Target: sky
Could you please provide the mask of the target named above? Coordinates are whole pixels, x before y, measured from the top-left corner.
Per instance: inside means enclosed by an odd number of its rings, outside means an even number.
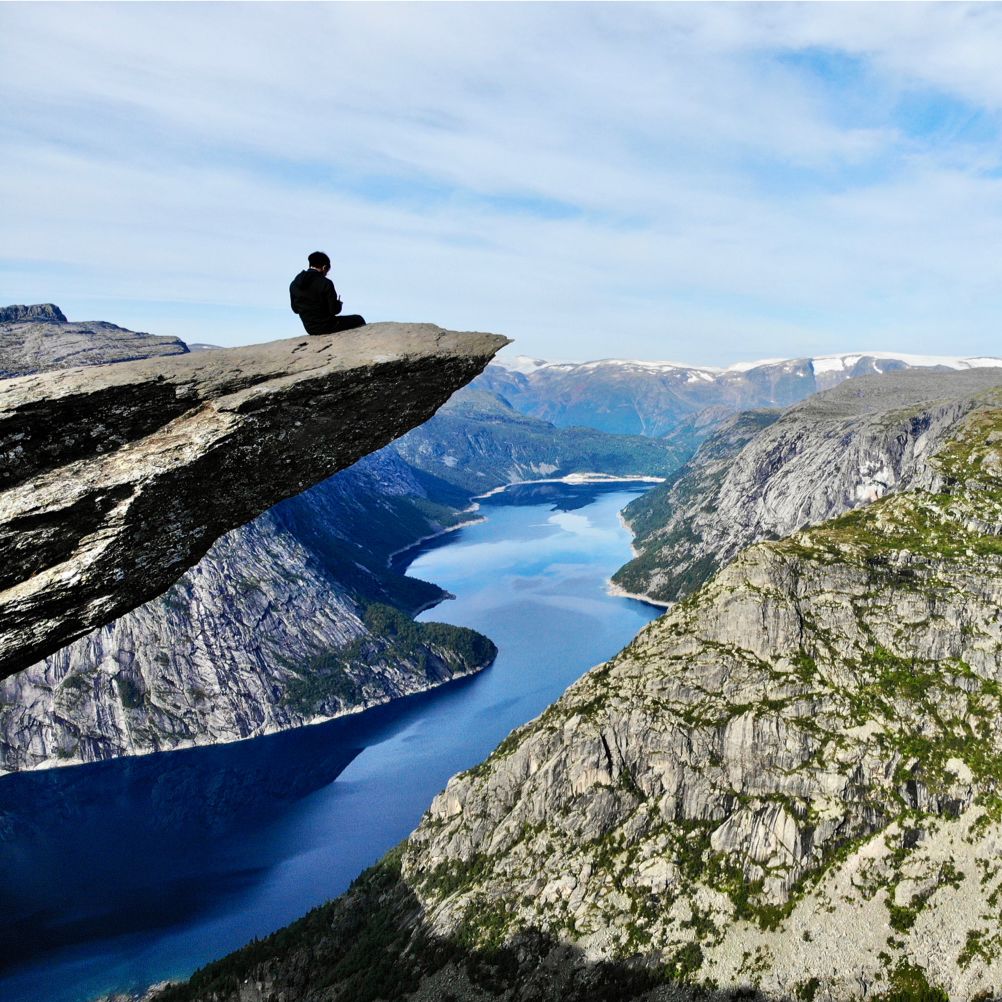
[[[232,345],[296,336],[302,329],[288,307],[287,285],[315,248],[329,252],[346,313],[508,334],[517,353],[561,361],[614,357],[714,364],[865,349],[955,355],[1002,355],[1002,4],[281,4],[53,4],[0,2],[0,303],[57,302],[72,320],[99,319],[192,341]]]

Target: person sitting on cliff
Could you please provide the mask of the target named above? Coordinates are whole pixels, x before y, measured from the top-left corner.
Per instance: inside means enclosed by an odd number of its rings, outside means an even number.
[[[325,252],[316,251],[308,255],[309,269],[299,272],[290,285],[291,310],[299,315],[305,329],[309,335],[322,335],[331,334],[363,326],[367,323],[361,315],[340,315],[343,305],[332,282],[327,276],[331,266],[330,258]]]

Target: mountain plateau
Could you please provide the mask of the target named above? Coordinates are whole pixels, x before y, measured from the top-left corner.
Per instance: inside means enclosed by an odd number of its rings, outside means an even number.
[[[669,362],[606,359],[580,363],[560,363],[501,356],[476,383],[504,397],[517,411],[552,422],[559,427],[582,425],[620,434],[639,434],[652,437],[672,435],[676,443],[693,449],[722,417],[747,409],[785,407],[851,379],[867,375],[884,375],[915,368],[940,372],[1002,366],[1002,359],[924,356],[878,352],[865,352],[789,359],[772,359],[720,368]]]
[[[0,308],[0,379],[80,365],[98,365],[152,357],[186,354],[190,348],[176,337],[154,335],[132,331],[104,321],[70,322],[55,304],[37,304],[28,306],[11,306]]]

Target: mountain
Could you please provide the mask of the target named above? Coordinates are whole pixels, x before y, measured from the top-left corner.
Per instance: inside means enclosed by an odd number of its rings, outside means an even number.
[[[0,771],[14,771],[237,740],[325,719],[432,687],[487,666],[497,653],[491,641],[473,631],[439,624],[416,624],[410,614],[447,596],[436,586],[388,571],[390,553],[467,516],[429,500],[425,483],[390,449],[385,449],[218,540],[206,556],[166,593],[0,683]]]
[[[189,347],[178,338],[131,331],[108,322],[92,321],[69,322],[60,309],[52,303],[27,306],[0,307],[0,379],[80,365],[98,365],[154,357],[162,357],[188,353]]]
[[[396,444],[397,451],[409,462],[447,482],[476,494],[516,481],[563,477],[570,474],[594,472],[606,475],[663,477],[677,469],[690,453],[687,448],[638,436],[618,435],[587,428],[557,428],[549,422],[520,414],[503,398],[487,390],[468,387],[454,395],[428,422],[411,432]]]
[[[1002,649],[997,622],[1002,593],[1002,387],[972,387],[969,373],[938,376],[940,424],[931,415],[924,449],[904,442],[914,473],[893,492],[785,538],[754,544],[646,629],[619,655],[589,672],[540,717],[513,732],[484,763],[452,779],[411,836],[336,901],[157,995],[161,1002],[258,998],[309,999],[684,999],[967,1000],[996,998],[1002,982],[1002,870],[997,863],[1002,836]],[[894,400],[916,407],[917,378],[904,375],[860,382],[854,409],[839,392],[830,399],[832,436],[843,440],[847,407],[863,420],[862,437],[876,436],[876,412],[897,428]],[[829,452],[800,467],[801,498],[819,497],[832,469]],[[945,422],[951,400],[959,418]],[[775,436],[776,421],[757,434]]]
[[[622,513],[635,535],[635,558],[614,575],[613,581],[628,592],[671,602],[693,591],[745,547],[758,540],[779,538],[878,498],[889,491],[928,484],[935,479],[928,458],[989,389],[1002,383],[1002,369],[974,369],[945,375],[916,369],[898,372],[893,379],[872,376],[851,380],[781,412],[763,411],[746,412],[726,420],[672,480],[635,499]]]
[[[866,352],[742,363],[723,368],[666,362],[607,359],[582,363],[556,363],[520,357],[496,360],[474,384],[499,394],[521,413],[547,420],[559,427],[582,425],[614,433],[661,437],[675,430],[680,423],[711,407],[723,414],[758,408],[785,407],[847,380],[870,374],[883,375],[915,367],[945,371],[1002,366],[1002,359],[925,356],[876,352]],[[690,445],[698,444],[699,435],[692,436]]]

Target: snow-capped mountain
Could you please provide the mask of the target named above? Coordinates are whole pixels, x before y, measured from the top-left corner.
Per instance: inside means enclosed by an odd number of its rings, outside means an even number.
[[[770,359],[737,363],[725,368],[665,361],[610,359],[581,362],[553,362],[522,356],[497,360],[477,382],[502,396],[518,410],[561,426],[585,425],[616,433],[661,436],[694,427],[696,438],[720,416],[746,409],[787,406],[851,378],[916,368],[965,369],[1002,366],[1002,358],[920,355],[875,351],[866,351],[788,359]]]

